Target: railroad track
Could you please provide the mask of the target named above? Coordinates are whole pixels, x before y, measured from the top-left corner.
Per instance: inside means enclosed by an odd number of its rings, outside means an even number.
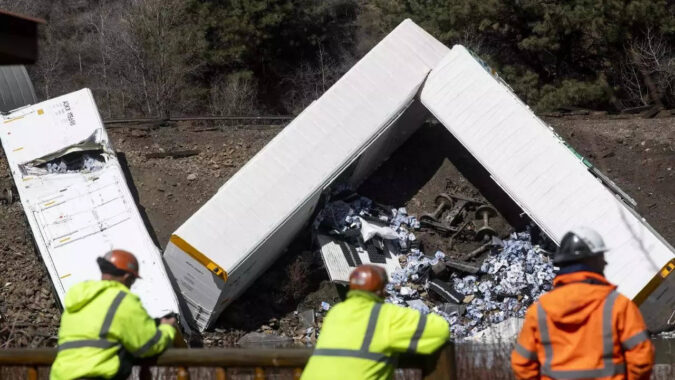
[[[103,121],[107,128],[122,128],[129,124],[143,124],[147,127],[184,121],[224,121],[230,123],[235,123],[239,125],[282,125],[292,120],[295,116],[277,115],[255,116],[208,116],[187,116],[159,118],[138,118],[116,119],[107,119]]]

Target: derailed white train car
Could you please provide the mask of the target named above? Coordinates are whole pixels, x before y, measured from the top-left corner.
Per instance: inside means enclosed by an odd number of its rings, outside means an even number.
[[[416,96],[427,74],[450,50],[407,19],[376,46],[322,96],[307,108],[242,168],[203,206],[173,234],[165,251],[165,260],[196,326],[202,330],[212,324],[224,308],[245,290],[281,253],[291,240],[308,222],[323,191],[336,181],[358,184],[365,178],[422,124],[428,113],[420,104]]]
[[[75,283],[100,278],[100,272],[95,259],[113,248],[131,250],[139,259],[141,279],[131,289],[140,299],[151,316],[156,318],[179,311],[176,297],[164,267],[160,253],[150,237],[125,179],[124,174],[104,127],[91,93],[87,88],[50,100],[22,108],[0,116],[0,139],[28,221],[38,249],[45,264],[61,304],[68,289]]]
[[[625,194],[574,151],[547,125],[534,114],[488,66],[462,46],[457,45],[430,74],[421,93],[421,101],[431,112],[483,166],[495,181],[548,236],[558,243],[566,232],[578,225],[589,226],[597,230],[611,249],[606,255],[608,265],[605,272],[609,280],[618,285],[618,290],[640,305],[650,330],[656,331],[675,321],[675,275],[670,275],[675,267],[675,250],[626,203]]]
[[[195,326],[203,330],[274,261],[297,233],[306,225],[323,192],[334,183],[358,184],[365,178],[420,126],[430,111],[478,161],[490,174],[493,180],[556,242],[574,225],[588,225],[598,229],[613,249],[608,256],[608,278],[618,284],[622,292],[642,305],[649,328],[656,331],[665,325],[675,308],[674,276],[668,276],[675,266],[673,249],[616,195],[618,188],[609,189],[597,178],[600,174],[574,153],[552,130],[533,114],[487,66],[460,45],[450,50],[407,19],[387,36],[321,97],[306,109],[238,172],[201,208],[173,234],[165,252],[165,260]]]

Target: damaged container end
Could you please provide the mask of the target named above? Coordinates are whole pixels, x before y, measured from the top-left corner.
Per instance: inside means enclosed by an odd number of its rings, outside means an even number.
[[[57,295],[62,305],[66,293],[71,286],[82,281],[100,279],[101,274],[95,259],[112,249],[124,249],[134,253],[139,260],[142,279],[135,283],[131,291],[138,295],[149,314],[156,318],[179,311],[177,299],[165,270],[159,250],[151,239],[128,186],[122,169],[105,130],[90,90],[83,89],[0,116],[0,139],[37,247],[47,269]]]

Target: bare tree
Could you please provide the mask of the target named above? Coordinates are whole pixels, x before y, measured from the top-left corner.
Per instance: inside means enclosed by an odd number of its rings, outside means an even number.
[[[212,81],[209,93],[209,108],[211,113],[215,115],[255,115],[257,108],[257,93],[256,84],[249,72],[242,72],[219,77]]]
[[[43,0],[0,0],[0,8],[13,12],[29,16],[38,17],[45,17],[45,13],[48,11],[49,3]]]
[[[113,8],[107,1],[101,0],[97,0],[94,12],[90,13],[88,24],[95,32],[98,37],[97,49],[100,62],[98,66],[99,68],[101,85],[104,96],[106,113],[109,118],[112,114],[111,106],[112,108],[111,90],[109,80],[109,71],[110,61],[109,57],[111,47],[108,39],[109,29],[109,23],[112,17]]]
[[[626,46],[627,61],[622,68],[622,74],[623,86],[631,98],[637,103],[645,105],[650,101],[659,107],[664,107],[664,102],[675,101],[675,56],[672,47],[662,35],[657,33],[653,28],[647,27],[641,39],[633,40]]]
[[[55,88],[63,73],[63,69],[62,42],[57,36],[57,25],[49,24],[42,28],[42,42],[40,48],[39,58],[36,63],[29,68],[33,77],[37,77],[38,84],[37,89],[42,98],[47,99],[56,95]]]
[[[308,61],[302,62],[296,70],[290,75],[282,79],[282,83],[286,85],[288,89],[283,98],[282,103],[289,112],[298,113],[313,101],[318,98],[335,82],[355,64],[356,59],[345,50],[337,57],[329,55],[320,45],[316,55],[315,61]]]
[[[186,12],[184,2],[179,0],[137,0],[122,18],[124,30],[122,40],[129,51],[131,60],[127,64],[129,84],[134,87],[134,92],[142,97],[144,109],[148,114],[167,116],[170,110],[181,112],[195,106],[199,98],[190,82],[190,77],[198,72],[203,65],[200,59],[196,59],[204,47],[204,42],[194,24],[185,18]]]

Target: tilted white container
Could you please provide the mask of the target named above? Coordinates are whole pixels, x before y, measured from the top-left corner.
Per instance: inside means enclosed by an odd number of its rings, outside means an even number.
[[[323,190],[341,176],[340,181],[358,184],[419,127],[428,113],[415,98],[429,71],[450,50],[408,19],[380,42],[322,96],[308,107],[229,180],[208,202],[175,231],[165,251],[165,260],[196,326],[202,330],[212,324],[225,307],[253,282],[276,259],[291,240],[309,220]]]
[[[674,276],[668,276],[675,267],[675,250],[613,191],[589,170],[593,167],[575,152],[547,125],[534,114],[488,66],[462,46],[457,45],[430,74],[421,93],[421,101],[431,112],[483,166],[495,181],[550,238],[559,243],[565,233],[575,226],[588,226],[597,230],[611,249],[606,255],[608,265],[605,272],[609,280],[617,285],[620,292],[642,304],[645,317],[651,329],[657,329],[665,323],[675,310]],[[653,292],[660,283],[661,289]]]
[[[27,218],[41,256],[46,266],[61,304],[67,291],[72,285],[85,280],[100,279],[101,274],[95,259],[112,249],[124,249],[134,253],[139,260],[141,279],[136,282],[131,290],[138,295],[150,315],[156,318],[179,311],[176,297],[164,267],[160,253],[148,233],[125,179],[122,169],[109,140],[90,90],[83,89],[0,116],[0,139]],[[103,166],[95,170],[63,173],[50,173],[44,169],[44,162],[75,152],[87,151],[105,159]]]
[[[675,309],[675,276],[668,276],[675,268],[674,249],[617,195],[618,188],[610,189],[598,177],[596,172],[526,106],[491,69],[462,46],[455,46],[451,51],[407,19],[372,50],[319,99],[313,103],[227,182],[212,198],[173,234],[165,252],[165,259],[189,311],[192,322],[201,330],[211,325],[222,311],[274,261],[291,240],[307,223],[323,191],[335,182],[357,185],[365,178],[419,127],[429,110],[490,174],[493,180],[557,243],[572,226],[585,225],[598,229],[609,245],[607,275],[625,295],[640,303],[651,330],[662,328]]]

